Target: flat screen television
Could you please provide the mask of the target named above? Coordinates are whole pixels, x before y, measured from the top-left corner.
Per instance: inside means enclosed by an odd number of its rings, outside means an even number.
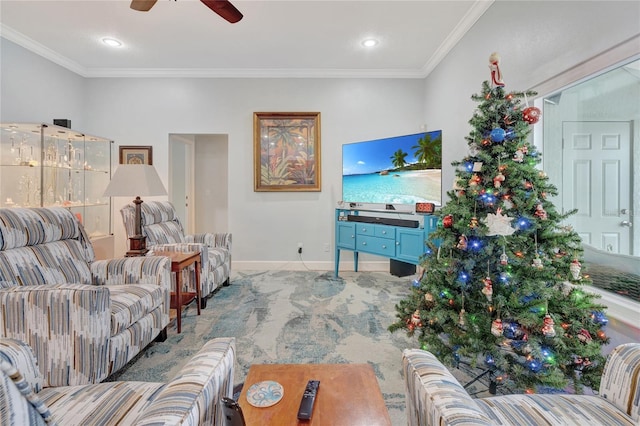
[[[441,203],[442,131],[438,130],[429,132],[344,144],[342,146],[342,201],[350,203],[397,205],[409,204],[413,205],[417,202],[431,202],[440,207]]]

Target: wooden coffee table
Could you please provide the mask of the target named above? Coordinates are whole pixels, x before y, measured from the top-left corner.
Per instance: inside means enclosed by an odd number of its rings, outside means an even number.
[[[365,426],[391,425],[391,421],[373,369],[369,364],[258,364],[250,367],[239,401],[247,425],[321,425],[325,426],[336,425]],[[276,381],[284,387],[284,397],[272,407],[257,408],[249,404],[246,397],[247,391],[253,384],[269,380]],[[320,385],[315,402],[311,420],[307,421],[297,420],[297,414],[303,393],[308,380],[320,380]]]

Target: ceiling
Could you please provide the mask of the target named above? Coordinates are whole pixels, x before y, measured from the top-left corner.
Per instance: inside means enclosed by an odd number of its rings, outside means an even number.
[[[85,77],[177,76],[188,77],[367,77],[425,78],[492,4],[492,0],[421,1],[273,0],[248,1],[231,0],[245,17],[236,24],[229,24],[197,0],[159,0],[149,12],[138,12],[129,8],[129,0],[72,0],[64,1],[0,0],[0,35]],[[109,48],[100,41],[105,37],[114,37],[124,44],[119,48]],[[373,48],[365,48],[360,43],[367,37],[378,38],[379,44]]]

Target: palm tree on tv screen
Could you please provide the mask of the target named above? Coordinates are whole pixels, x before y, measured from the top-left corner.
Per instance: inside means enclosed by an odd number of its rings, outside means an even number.
[[[415,150],[414,154],[419,163],[423,164],[427,168],[440,168],[441,148],[442,140],[440,136],[433,140],[432,141],[431,135],[427,133],[424,137],[420,138],[417,145],[411,147]]]
[[[409,155],[401,150],[403,149],[399,149],[390,157],[395,168],[402,168],[406,165],[406,161],[405,158]]]

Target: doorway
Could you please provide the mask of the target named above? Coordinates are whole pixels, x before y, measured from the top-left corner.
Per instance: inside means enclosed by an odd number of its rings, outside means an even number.
[[[225,232],[229,232],[228,212],[228,135],[222,134],[169,134],[169,199],[174,205],[187,234]]]
[[[169,200],[173,205],[186,233],[191,235],[194,231],[194,217],[195,213],[190,200],[194,200],[194,154],[195,138],[191,135],[170,135],[169,140]]]
[[[542,101],[543,113],[544,168],[550,179],[558,188],[558,195],[554,201],[565,213],[578,208],[577,214],[570,216],[567,221],[582,238],[584,243],[600,251],[618,255],[640,256],[640,228],[632,226],[634,221],[640,225],[640,204],[640,169],[633,163],[640,163],[640,71],[640,59],[613,68],[601,74],[544,97]]]

